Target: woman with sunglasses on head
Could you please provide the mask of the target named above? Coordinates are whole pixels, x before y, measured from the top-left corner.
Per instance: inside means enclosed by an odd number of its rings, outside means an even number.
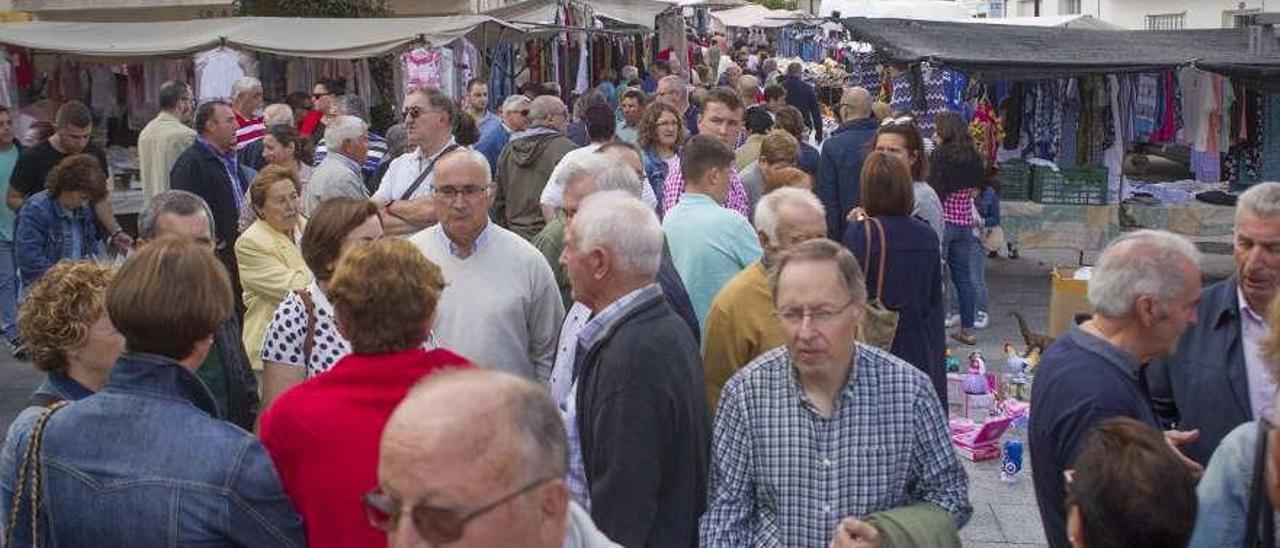
[[[909,167],[913,183],[915,203],[912,215],[928,223],[937,235],[939,243],[943,241],[945,230],[941,202],[937,194],[925,180],[928,172],[928,158],[925,152],[923,139],[912,117],[908,116],[884,118],[872,142],[872,150],[888,154],[906,163]]]
[[[898,322],[889,351],[928,375],[942,404],[946,408],[945,336],[940,249],[935,232],[923,221],[912,216],[915,201],[911,173],[906,163],[888,153],[873,151],[866,156],[860,175],[860,203],[864,216],[856,221],[851,221],[842,241],[859,261],[865,275],[868,298],[878,298],[885,307],[898,313]]]
[[[945,229],[943,241],[943,254],[956,290],[960,314],[960,327],[951,337],[957,341],[967,345],[975,345],[977,341],[974,331],[977,308],[974,277],[978,274],[972,271],[972,255],[980,244],[973,230],[977,222],[974,213],[974,196],[988,176],[983,160],[977,151],[966,124],[960,115],[952,112],[943,112],[935,117],[935,145],[929,161],[928,181],[942,200]]]
[[[386,535],[368,524],[360,498],[378,483],[377,470],[378,447],[384,425],[411,387],[424,377],[442,369],[468,367],[467,359],[446,350],[422,350],[430,334],[445,283],[441,270],[407,240],[388,237],[351,249],[341,256],[326,287],[326,295],[332,304],[337,331],[348,340],[352,353],[339,360],[329,371],[282,394],[263,415],[260,432],[263,444],[275,463],[285,490],[304,520],[309,546],[342,548],[386,545]]]

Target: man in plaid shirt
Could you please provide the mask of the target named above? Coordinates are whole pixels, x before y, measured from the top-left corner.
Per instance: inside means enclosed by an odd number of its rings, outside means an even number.
[[[714,136],[723,142],[730,150],[734,150],[735,142],[743,127],[744,107],[741,99],[735,90],[725,87],[719,87],[710,91],[704,100],[702,110],[698,117],[698,134]],[[678,157],[671,167],[663,184],[662,199],[663,211],[669,211],[679,200],[685,190],[684,177]],[[730,176],[729,193],[723,207],[739,212],[745,217],[749,216],[749,204],[747,194],[738,173],[734,172]]]
[[[732,377],[723,390],[715,418],[707,512],[700,523],[702,547],[826,547],[839,527],[869,541],[879,535],[865,520],[872,514],[909,506],[929,511],[944,534],[965,525],[973,510],[968,500],[966,475],[952,448],[944,413],[927,376],[889,353],[855,342],[853,334],[866,301],[865,282],[855,259],[845,247],[824,238],[801,243],[775,265],[774,300],[787,344],[763,354]]]

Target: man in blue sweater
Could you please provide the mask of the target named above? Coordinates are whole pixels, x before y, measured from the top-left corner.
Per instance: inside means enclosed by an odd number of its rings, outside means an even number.
[[[492,171],[497,172],[497,161],[508,141],[511,134],[525,129],[530,102],[530,99],[523,95],[512,95],[505,99],[500,108],[501,124],[490,124],[482,129],[480,139],[475,146],[475,150],[481,152],[488,160]]]

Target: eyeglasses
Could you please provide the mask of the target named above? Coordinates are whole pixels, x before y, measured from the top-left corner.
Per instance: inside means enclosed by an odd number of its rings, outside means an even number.
[[[419,117],[423,112],[423,108],[416,106],[405,108],[402,112],[402,118],[409,119],[415,119]]]
[[[442,187],[432,187],[430,191],[434,196],[442,197],[447,200],[452,200],[461,195],[465,198],[469,199],[478,195],[484,192],[489,188],[488,185],[468,185],[460,187],[452,187],[448,186]]]
[[[677,127],[680,125],[680,121],[671,120],[663,120],[665,121],[660,121],[655,124],[658,127]]]
[[[438,508],[416,503],[411,509],[411,518],[418,533],[425,539],[435,544],[452,543],[461,538],[469,522],[526,493],[558,477],[554,476],[540,479],[526,485],[490,503],[466,513],[461,513],[453,509]],[[394,531],[401,516],[400,503],[375,488],[362,498],[368,520],[373,527],[386,532]]]
[[[834,309],[828,309],[820,308],[812,310],[808,310],[803,308],[785,308],[776,310],[775,315],[785,324],[793,326],[802,325],[806,317],[814,325],[828,325],[842,312],[854,304],[855,300],[851,300],[844,305]]]
[[[881,127],[890,126],[901,126],[912,125],[915,119],[911,116],[901,116],[899,117],[888,117],[882,120],[880,125]]]

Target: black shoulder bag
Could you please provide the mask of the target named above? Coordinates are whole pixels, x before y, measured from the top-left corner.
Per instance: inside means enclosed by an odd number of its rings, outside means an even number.
[[[1252,480],[1248,505],[1248,517],[1246,523],[1246,534],[1243,546],[1247,548],[1276,548],[1275,533],[1274,510],[1267,493],[1265,472],[1267,464],[1269,427],[1265,420],[1258,420],[1258,436],[1254,458]]]
[[[456,144],[451,144],[445,148],[430,161],[422,172],[418,176],[404,193],[397,199],[401,201],[409,200],[417,189],[421,186],[427,177],[433,170],[435,164],[439,158],[452,151],[460,147]]]

